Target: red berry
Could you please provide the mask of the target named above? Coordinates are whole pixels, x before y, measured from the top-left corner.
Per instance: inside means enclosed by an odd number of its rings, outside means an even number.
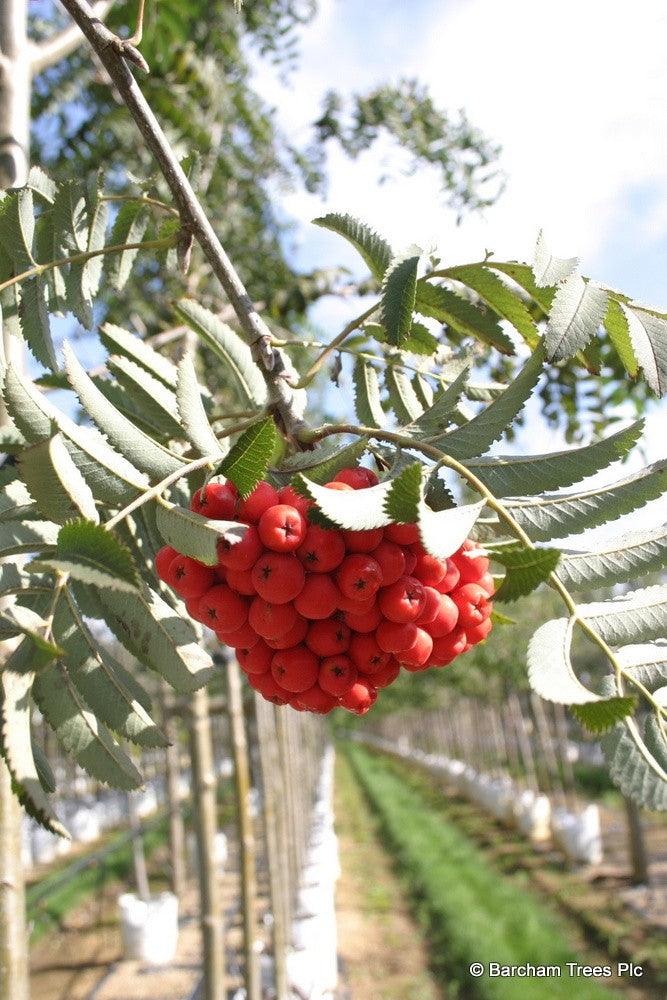
[[[246,674],[260,675],[269,672],[274,652],[261,638],[254,646],[247,648],[237,650],[237,658],[241,667]]]
[[[184,601],[189,617],[204,624],[204,618],[201,616],[199,608],[200,597],[189,599]]]
[[[326,529],[316,525],[308,525],[303,541],[297,551],[297,555],[308,572],[327,573],[339,566],[345,556],[345,544],[340,532]]]
[[[294,554],[267,552],[258,559],[252,570],[252,577],[257,593],[266,600],[278,604],[288,603],[298,596],[305,583],[305,570]]]
[[[296,695],[290,702],[293,707],[302,710],[306,710],[318,714],[328,714],[338,703],[336,698],[327,692],[323,691],[319,684],[316,684],[307,690]]]
[[[375,672],[368,678],[360,676],[360,679],[368,680],[376,689],[386,688],[392,684],[396,680],[400,673],[400,664],[393,656],[386,665],[379,670]]]
[[[458,585],[460,576],[458,565],[449,557],[446,561],[447,567],[445,575],[440,582],[436,585],[436,589],[443,594],[448,594]]]
[[[459,613],[458,608],[452,599],[452,595],[439,595],[440,599],[437,613],[433,620],[425,626],[433,638],[441,638],[451,633],[456,626],[459,618]]]
[[[168,582],[167,577],[168,570],[171,563],[180,553],[175,549],[170,546],[164,546],[155,554],[154,563],[157,575],[163,581]]]
[[[258,528],[260,539],[266,547],[277,552],[290,552],[296,550],[305,538],[307,524],[305,519],[296,508],[283,504],[277,504],[264,511],[259,521]]]
[[[320,687],[329,694],[337,698],[341,696],[355,683],[357,676],[357,668],[346,655],[338,655],[322,659],[320,666],[318,680]]]
[[[243,539],[234,542],[224,537],[218,544],[218,559],[220,564],[229,569],[241,571],[249,570],[254,564],[263,552],[263,546],[256,528],[252,525],[247,527]]]
[[[335,619],[331,619],[324,621],[316,621],[309,628],[306,639],[306,643],[313,652],[322,657],[329,657],[346,651],[349,647],[351,634],[350,629],[346,624]]]
[[[378,607],[374,604],[373,608],[368,612],[360,614],[356,614],[352,612],[345,612],[345,621],[354,632],[359,633],[369,633],[375,630],[382,620],[382,616]]]
[[[248,620],[252,628],[262,637],[274,639],[285,635],[295,626],[299,617],[293,604],[273,604],[257,596],[250,605],[248,616]]]
[[[442,595],[434,588],[429,586],[424,586],[425,599],[425,603],[421,614],[415,624],[427,628],[427,631],[431,632],[430,624],[437,618],[440,607],[440,599]]]
[[[330,618],[337,609],[339,594],[338,589],[330,576],[322,574],[307,574],[303,588],[294,602],[298,613],[311,620],[318,620]]]
[[[309,625],[308,621],[299,615],[296,622],[288,632],[275,638],[266,637],[265,641],[272,649],[277,650],[286,649],[298,645],[303,642],[307,634]]]
[[[489,616],[491,609],[487,592],[476,583],[467,583],[452,592],[451,597],[459,610],[459,624],[464,628],[470,625],[477,625]]]
[[[410,647],[398,655],[399,662],[408,670],[412,671],[424,669],[431,654],[433,649],[434,640],[424,629],[418,628],[416,639]]]
[[[385,536],[387,540],[394,542],[400,545],[410,545],[420,541],[419,530],[417,524],[391,524],[385,530]]]
[[[370,554],[379,564],[382,572],[383,580],[383,586],[389,586],[397,581],[401,576],[405,575],[406,560],[405,559],[404,550],[398,545],[384,538],[380,543]]]
[[[345,483],[336,481],[332,481],[323,485],[327,488],[334,490],[343,491],[352,491],[352,487]]]
[[[477,581],[478,585],[484,589],[490,598],[495,592],[495,583],[493,577],[490,572],[487,572]]]
[[[259,675],[255,674],[249,674],[248,677],[249,684],[263,696],[268,701],[280,706],[288,703],[291,697],[290,693],[279,685],[270,672]]]
[[[354,490],[368,488],[377,485],[379,481],[377,476],[372,470],[362,467],[355,467],[341,470],[334,478],[334,482],[340,482],[348,485]]]
[[[269,508],[280,503],[278,491],[269,483],[265,481],[260,481],[250,495],[246,499],[239,502],[238,509],[238,515],[240,519],[253,523],[257,523],[260,519],[263,513]]]
[[[271,664],[271,671],[274,678],[282,687],[291,692],[298,693],[306,690],[314,685],[318,678],[319,660],[312,651],[304,645],[299,645],[286,650],[280,650],[274,654]]]
[[[457,627],[453,632],[446,636],[434,639],[432,652],[428,662],[429,666],[444,666],[463,653],[467,642],[467,636],[463,629]]]
[[[242,627],[247,620],[249,602],[223,583],[212,587],[200,598],[199,611],[205,624],[216,631],[234,631]]]
[[[397,623],[385,620],[378,627],[375,634],[376,640],[380,648],[389,653],[398,653],[410,647],[417,637],[417,626],[413,623]]]
[[[255,588],[253,583],[251,570],[234,570],[230,569],[222,572],[220,567],[216,570],[216,574],[222,581],[227,583],[232,589],[246,596],[255,596]]]
[[[171,561],[167,570],[165,581],[184,599],[193,599],[201,596],[215,583],[215,575],[212,569],[187,556],[179,555]]]
[[[349,653],[352,660],[361,673],[371,675],[386,666],[390,659],[390,654],[380,648],[374,636],[365,634],[357,634],[352,637]]]
[[[476,625],[470,625],[466,627],[466,636],[469,644],[474,645],[486,639],[493,627],[490,618],[487,618]]]
[[[251,649],[259,640],[259,636],[249,623],[247,622],[236,630],[228,631],[218,630],[216,633],[217,637],[223,644],[236,649]]]
[[[374,529],[355,531],[350,531],[346,530],[342,532],[346,547],[349,552],[368,553],[377,548],[383,538],[383,530],[379,528]]]
[[[340,703],[343,707],[360,716],[366,714],[370,709],[377,699],[377,691],[373,685],[368,681],[358,679],[353,685],[340,699]]]
[[[434,587],[444,579],[447,570],[446,561],[437,558],[429,553],[422,550],[416,552],[416,564],[413,571],[413,575],[419,579],[424,585]]]
[[[357,615],[361,615],[370,614],[376,606],[376,597],[375,595],[367,599],[360,600],[350,599],[339,592],[338,607],[340,611]]]
[[[356,553],[347,556],[337,571],[336,579],[342,595],[352,600],[364,600],[374,596],[382,585],[382,573],[379,565],[371,556]]]
[[[466,540],[458,551],[452,557],[460,572],[460,580],[462,584],[476,582],[489,571],[489,559],[484,555],[482,550],[477,543]]]
[[[404,575],[411,576],[417,564],[417,555],[412,548],[407,548],[405,551],[405,557],[406,567]]]
[[[383,589],[378,599],[378,603],[383,615],[388,619],[395,622],[406,622],[415,621],[421,614],[424,608],[426,597],[423,584],[414,577],[404,576],[389,587]]]
[[[191,509],[195,512],[210,519],[223,520],[236,520],[238,500],[238,494],[234,486],[228,483],[210,483],[196,491],[191,500]]]
[[[308,509],[313,505],[311,500],[298,494],[291,486],[285,486],[278,492],[279,503],[289,505],[296,509],[306,518]]]

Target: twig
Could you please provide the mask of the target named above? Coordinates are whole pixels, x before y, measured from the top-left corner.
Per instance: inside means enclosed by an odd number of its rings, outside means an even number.
[[[47,40],[34,44],[31,49],[30,69],[33,76],[38,74],[55,65],[76,50],[83,41],[83,35],[78,26],[72,25]],[[101,0],[92,7],[93,16],[100,20],[104,19],[113,5],[113,0]]]

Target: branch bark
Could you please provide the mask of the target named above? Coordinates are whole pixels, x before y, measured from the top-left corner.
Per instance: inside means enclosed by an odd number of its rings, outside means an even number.
[[[38,74],[55,65],[76,50],[85,39],[78,25],[73,25],[42,42],[34,44],[31,48],[30,70],[33,76]],[[113,0],[100,0],[92,6],[92,16],[103,21],[113,5]]]
[[[174,198],[184,230],[196,239],[234,309],[244,335],[263,374],[269,394],[271,409],[284,432],[295,442],[304,426],[305,395],[295,388],[298,376],[289,358],[281,349],[274,347],[271,331],[258,313],[231,261],[227,255],[177,159],[158,121],[143,95],[125,60],[134,56],[124,52],[122,41],[95,17],[89,4],[83,0],[59,0],[73,18],[98,56],[150,149]]]
[[[3,0],[0,4],[0,189],[5,189],[24,186],[27,182],[29,166],[30,89],[30,62],[28,57],[27,22],[27,0]]]

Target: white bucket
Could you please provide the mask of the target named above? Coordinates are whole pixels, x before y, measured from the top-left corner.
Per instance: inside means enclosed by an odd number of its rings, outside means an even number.
[[[514,815],[518,826],[522,833],[534,843],[542,843],[548,841],[551,837],[551,807],[550,800],[545,796],[526,789],[520,795],[515,804]]]
[[[67,819],[68,827],[73,840],[80,843],[90,843],[98,839],[101,833],[100,814],[100,810],[94,806],[89,807],[84,806],[71,810]]]
[[[597,805],[589,804],[580,814],[575,814],[563,809],[556,810],[552,818],[552,830],[554,840],[570,860],[591,865],[600,864],[603,856],[601,829],[599,809]]]
[[[122,894],[118,900],[124,959],[138,960],[151,965],[166,965],[173,961],[176,953],[178,940],[178,899],[174,894],[166,892],[147,901],[141,899],[132,893]]]

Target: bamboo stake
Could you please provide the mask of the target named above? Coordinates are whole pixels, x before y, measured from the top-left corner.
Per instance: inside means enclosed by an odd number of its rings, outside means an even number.
[[[130,791],[126,795],[127,810],[132,837],[133,865],[136,893],[143,901],[149,901],[150,893],[143,842],[141,823],[138,813],[136,800]]]
[[[641,811],[635,802],[624,795],[624,804],[626,813],[628,840],[628,852],[631,865],[631,880],[634,885],[650,885],[649,861],[642,820]]]
[[[174,716],[166,711],[166,693],[169,687],[161,680],[160,689],[160,700],[162,712],[162,725],[165,735],[169,741],[169,745],[165,750],[165,789],[169,823],[169,836],[171,879],[171,887],[174,894],[181,900],[184,896],[186,881],[185,848],[185,831],[181,807],[180,782],[180,766],[178,740],[178,731]]]

